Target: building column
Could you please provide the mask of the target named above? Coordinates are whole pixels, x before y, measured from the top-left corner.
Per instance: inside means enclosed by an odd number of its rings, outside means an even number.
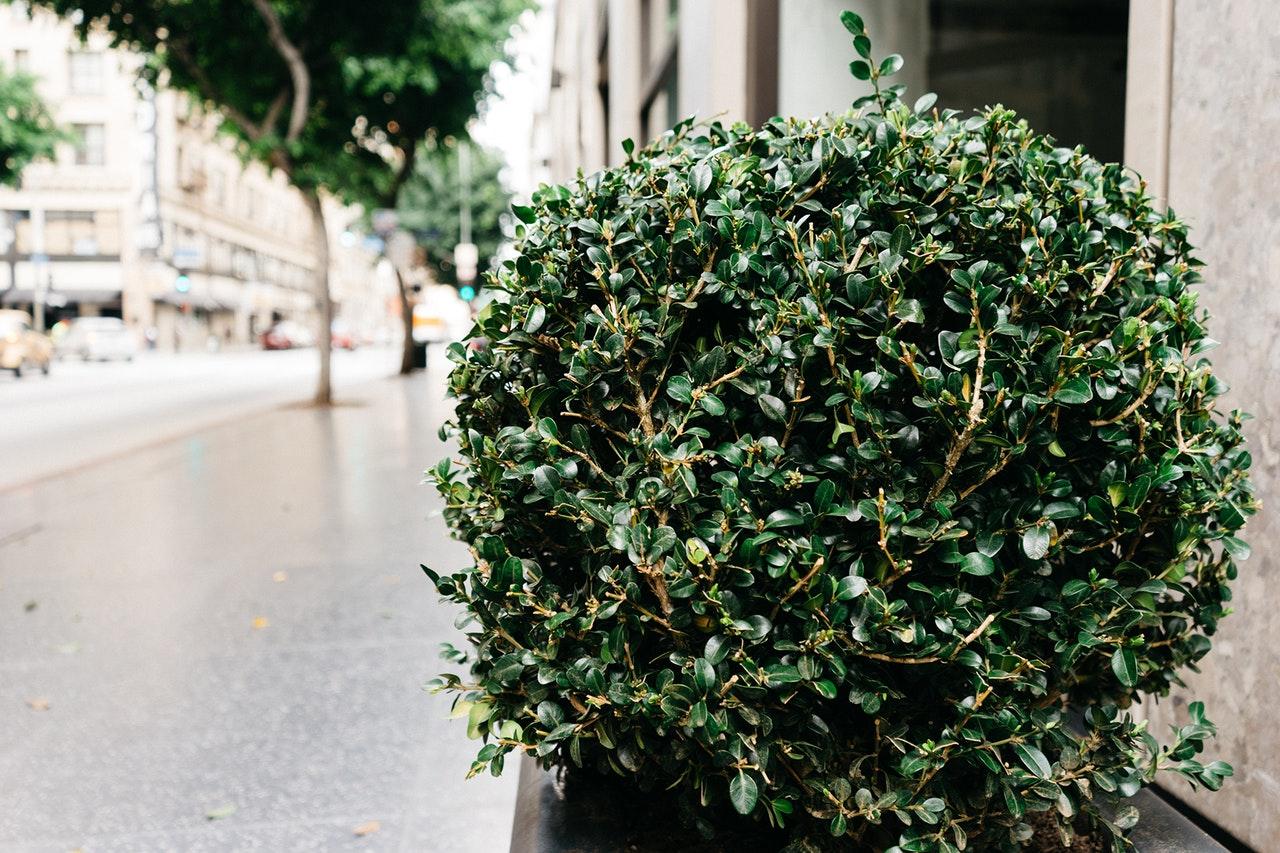
[[[640,0],[609,0],[607,9],[608,45],[608,97],[607,114],[609,150],[605,152],[607,162],[612,166],[625,162],[626,156],[620,146],[623,140],[632,139],[638,147],[645,143],[641,138],[640,107],[643,62],[641,38],[642,18]]]
[[[1173,72],[1174,0],[1130,0],[1127,51],[1124,155],[1125,163],[1144,177],[1150,194],[1163,204],[1168,202],[1169,160]]]
[[[928,3],[924,0],[867,0],[854,4],[844,0],[812,0],[802,3],[781,3],[779,21],[778,113],[786,116],[813,117],[830,111],[846,111],[855,99],[873,93],[870,82],[855,80],[849,70],[849,63],[856,58],[851,36],[839,20],[840,12],[854,5],[864,21],[872,41],[873,57],[877,61],[892,53],[902,54],[905,61],[904,69],[888,81],[890,85],[898,83],[907,85],[907,103],[926,92],[929,33]]]

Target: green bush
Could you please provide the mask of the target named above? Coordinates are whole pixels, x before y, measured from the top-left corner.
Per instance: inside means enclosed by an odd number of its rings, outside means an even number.
[[[511,751],[631,778],[642,788],[670,787],[691,805],[701,829],[711,831],[717,803],[790,830],[797,848],[936,850],[1016,846],[1030,836],[1029,814],[1118,834],[1137,818],[1129,807],[1100,817],[1100,802],[1133,794],[1166,766],[1211,789],[1231,768],[1195,758],[1214,729],[1194,703],[1190,722],[1162,749],[1124,709],[1142,693],[1162,694],[1208,650],[1246,544],[1233,536],[1253,509],[1238,413],[1222,420],[1212,409],[1223,388],[1202,354],[1210,345],[1191,285],[1199,280],[1183,222],[1155,208],[1134,174],[1037,135],[1005,108],[965,118],[924,97],[908,108],[896,86],[821,120],[772,120],[761,128],[680,125],[621,166],[540,191],[521,217],[520,251],[493,283],[510,298],[490,304],[477,323],[488,348],[451,348],[460,465],[447,459],[433,471],[455,530],[473,548],[475,567],[432,580],[470,613],[471,679],[443,678],[484,745],[472,772],[499,771]],[[854,75],[878,82],[902,63],[854,61]],[[845,14],[859,54],[870,56],[861,20]]]

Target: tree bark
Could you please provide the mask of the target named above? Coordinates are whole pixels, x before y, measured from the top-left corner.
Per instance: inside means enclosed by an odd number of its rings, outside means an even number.
[[[393,269],[397,282],[400,305],[402,314],[403,330],[402,357],[399,371],[399,375],[409,375],[414,369],[414,351],[412,307],[409,298],[408,288],[403,275],[399,267],[388,259]]]
[[[328,238],[325,223],[322,202],[318,189],[313,187],[302,190],[313,219],[315,257],[317,266],[315,273],[315,285],[319,318],[317,344],[320,359],[318,383],[314,401],[317,406],[328,406],[332,404],[331,365],[333,306],[329,285],[329,270],[330,262]]]

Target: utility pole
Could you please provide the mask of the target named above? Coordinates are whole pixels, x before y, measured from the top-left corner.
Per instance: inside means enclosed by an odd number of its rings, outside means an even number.
[[[459,190],[460,200],[460,243],[467,244],[472,243],[471,194],[471,179],[470,146],[469,142],[459,141],[458,148]]]
[[[457,144],[458,155],[459,199],[460,206],[459,213],[460,240],[454,250],[454,261],[459,295],[464,301],[469,302],[476,297],[475,283],[478,271],[478,249],[472,241],[470,142],[460,140]]]
[[[32,235],[31,264],[33,275],[33,325],[37,332],[45,332],[45,305],[50,287],[49,258],[45,252],[45,209],[33,207],[30,213]]]

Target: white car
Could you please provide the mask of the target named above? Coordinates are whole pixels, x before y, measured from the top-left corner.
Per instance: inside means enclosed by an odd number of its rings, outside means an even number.
[[[71,320],[65,334],[58,340],[57,351],[60,358],[75,357],[87,361],[132,360],[137,353],[138,347],[135,337],[121,319],[109,317],[83,317]]]

